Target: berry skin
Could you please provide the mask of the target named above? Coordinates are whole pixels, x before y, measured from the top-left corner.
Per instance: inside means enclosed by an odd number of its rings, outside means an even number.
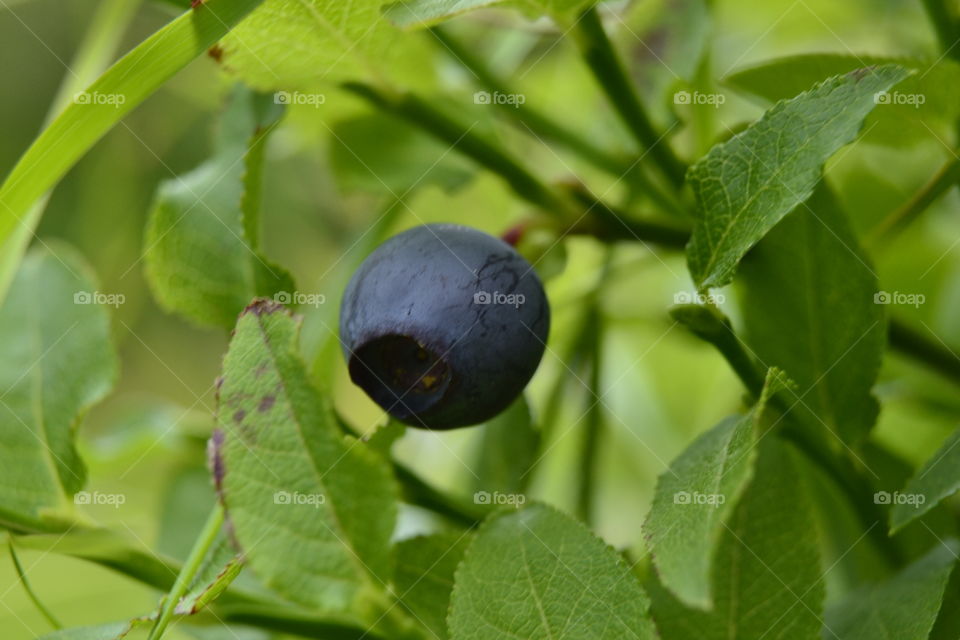
[[[500,413],[520,394],[536,370],[545,349],[550,320],[549,306],[541,282],[529,263],[504,241],[472,228],[450,224],[428,224],[405,231],[383,243],[361,265],[346,288],[340,312],[340,333],[351,379],[393,417],[412,426],[440,430],[481,423]]]

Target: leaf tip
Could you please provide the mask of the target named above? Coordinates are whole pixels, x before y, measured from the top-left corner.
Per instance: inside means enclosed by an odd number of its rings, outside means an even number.
[[[241,317],[250,314],[258,316],[269,315],[278,312],[286,312],[289,316],[289,312],[283,304],[267,298],[256,298],[240,313]]]

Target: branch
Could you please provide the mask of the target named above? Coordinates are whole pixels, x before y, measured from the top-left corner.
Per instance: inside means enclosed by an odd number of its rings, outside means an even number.
[[[867,241],[867,245],[875,245],[895,232],[900,230],[914,220],[942,195],[960,181],[960,157],[956,157],[948,161],[932,178],[905,203],[882,220],[871,232]]]
[[[573,38],[577,44],[585,61],[618,114],[641,146],[648,151],[670,181],[676,186],[683,185],[686,167],[673,152],[663,135],[658,134],[643,106],[632,83],[607,36],[595,7],[591,7],[582,13],[572,32]]]
[[[511,122],[517,125],[525,133],[557,143],[602,170],[618,178],[631,173],[651,200],[668,212],[686,216],[686,210],[673,193],[666,192],[639,167],[634,167],[624,158],[617,157],[585,137],[555,120],[545,113],[527,104],[508,104],[493,101],[494,106]],[[437,26],[429,30],[449,56],[473,74],[481,87],[490,91],[508,95],[518,93],[500,78],[478,57],[474,55],[441,27]]]
[[[951,349],[938,340],[933,340],[919,331],[898,320],[890,319],[888,325],[888,334],[889,344],[906,356],[940,373],[956,382],[960,382],[960,354]]]
[[[530,172],[504,150],[500,149],[482,137],[473,133],[471,127],[467,127],[418,96],[408,92],[392,92],[357,82],[349,82],[342,85],[344,89],[358,95],[379,108],[394,114],[421,128],[503,178],[519,196],[549,213],[557,215],[569,208],[548,186]]]

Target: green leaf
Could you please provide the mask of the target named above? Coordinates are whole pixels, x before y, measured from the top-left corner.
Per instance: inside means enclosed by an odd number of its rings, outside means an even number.
[[[295,290],[292,280],[285,271],[267,262],[257,248],[259,186],[252,187],[261,173],[262,149],[267,135],[276,125],[282,112],[268,95],[254,94],[238,86],[223,118],[220,140],[213,157],[190,173],[161,183],[156,202],[151,212],[145,237],[146,276],[154,295],[162,307],[182,315],[200,325],[232,328],[240,311],[256,296],[267,296]]]
[[[110,529],[77,525],[73,527],[66,533],[54,533],[16,536],[16,546],[20,548],[64,555],[92,562],[118,571],[135,579],[164,591],[170,588],[179,571],[177,563],[145,547],[137,541]]]
[[[877,419],[878,403],[870,392],[879,371],[885,344],[883,306],[875,303],[877,278],[851,230],[837,200],[826,185],[819,186],[810,200],[777,225],[744,260],[741,269],[744,339],[757,358],[766,365],[784,369],[798,385],[798,394],[784,394],[791,411],[811,428],[822,432],[824,438],[853,444],[864,439]]]
[[[200,8],[187,12],[150,37],[121,59],[87,89],[86,94],[98,98],[85,101],[74,101],[39,137],[23,155],[0,188],[0,298],[16,266],[16,260],[32,238],[32,230],[39,221],[39,212],[32,211],[34,204],[101,138],[117,123],[182,68],[213,45],[262,0],[207,0]]]
[[[242,313],[224,361],[217,416],[220,429],[214,437],[214,474],[233,534],[251,569],[278,592],[299,603],[324,609],[346,610],[379,593],[392,572],[390,539],[396,516],[397,489],[388,465],[379,454],[341,436],[327,399],[312,386],[297,350],[298,324],[281,306],[260,300]]]
[[[911,522],[934,508],[939,502],[960,490],[960,428],[946,440],[942,446],[916,473],[897,496],[898,501],[894,503],[891,512],[891,533],[898,531]],[[895,496],[890,496],[892,503]]]
[[[738,640],[748,638],[762,638],[766,640],[816,640],[820,638],[822,622],[820,614],[824,597],[818,543],[809,501],[798,479],[798,462],[793,459],[796,454],[771,436],[760,441],[754,476],[723,533],[716,556],[712,579],[713,609],[708,612],[686,607],[667,590],[654,581],[650,587],[653,614],[662,637],[672,640]]]
[[[85,411],[108,394],[117,376],[117,358],[111,342],[108,311],[101,303],[95,277],[81,255],[64,246],[32,250],[22,263],[0,312],[0,432],[4,435],[0,453],[0,524],[20,529],[44,531],[61,529],[72,510],[68,499],[83,487],[87,473],[74,444],[77,425]]]
[[[730,417],[695,439],[659,478],[650,512],[644,527],[661,583],[689,605],[706,608],[711,605],[710,580],[713,557],[727,521],[751,476],[760,421],[769,396],[788,384],[780,371],[771,368],[760,400],[747,415]]]
[[[475,487],[476,491],[497,492],[512,494],[521,491],[524,486],[527,474],[531,469],[539,452],[540,432],[533,427],[530,411],[525,399],[522,395],[503,412],[483,426],[483,433],[474,470],[477,477]]]
[[[949,578],[957,562],[957,553],[960,547],[954,540],[949,543],[938,543],[934,549],[887,581],[857,590],[847,595],[827,611],[824,637],[839,640],[873,640],[877,638],[895,638],[899,640],[926,640],[937,618]]]
[[[446,616],[454,583],[454,574],[472,537],[468,532],[445,532],[405,540],[398,543],[394,582],[400,603],[433,633],[432,637],[441,640],[448,638]]]
[[[265,91],[269,90],[314,87],[320,82],[331,82],[379,72],[387,59],[386,49],[395,30],[382,17],[380,11],[381,0],[267,0],[221,42],[221,60],[226,69],[236,74],[249,86]]]
[[[574,17],[577,12],[594,2],[590,0],[412,0],[404,0],[383,5],[383,12],[392,23],[403,28],[425,27],[436,24],[470,11],[496,5],[508,6],[516,8],[533,17],[549,16],[561,22],[566,22]]]
[[[960,64],[947,57],[932,62],[924,60],[873,56],[856,56],[826,53],[790,56],[767,61],[739,71],[724,79],[725,84],[768,103],[791,97],[828,77],[846,73],[867,65],[894,64],[916,70],[915,74],[898,85],[895,93],[891,92],[887,103],[881,103],[865,120],[864,139],[871,142],[889,145],[912,145],[936,135],[947,138],[949,129],[960,115]]]
[[[725,285],[732,279],[738,263],[745,253],[786,215],[810,196],[821,177],[822,166],[837,150],[854,139],[861,127],[864,117],[875,107],[874,94],[888,89],[908,76],[908,71],[898,66],[889,65],[855,71],[849,74],[831,78],[793,99],[777,104],[757,122],[730,140],[716,146],[688,171],[687,177],[698,202],[698,218],[687,251],[688,266],[699,289]]]
[[[122,640],[136,627],[145,625],[146,621],[134,620],[134,621],[111,623],[100,625],[61,630],[40,636],[37,640]]]
[[[217,540],[205,558],[201,566],[186,592],[177,603],[173,613],[180,615],[193,615],[205,607],[225,591],[239,574],[243,567],[240,556],[236,554],[226,535],[222,531]]]
[[[448,622],[453,640],[485,640],[527,638],[551,638],[569,640],[600,640],[651,639],[657,635],[648,616],[649,601],[641,586],[618,554],[572,518],[542,504],[535,504],[518,511],[508,511],[494,516],[482,525],[457,571]]]
[[[408,0],[410,1],[394,2],[384,5],[383,12],[392,23],[400,27],[423,27],[438,23],[469,11],[501,3],[504,0]]]
[[[441,142],[391,115],[374,113],[339,122],[333,128],[330,143],[331,165],[338,186],[345,190],[358,190],[401,197],[419,186],[436,184],[449,193],[468,183],[473,174],[472,168],[461,156]]]

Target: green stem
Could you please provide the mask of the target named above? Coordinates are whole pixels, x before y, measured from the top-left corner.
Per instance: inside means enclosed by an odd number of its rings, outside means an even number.
[[[497,104],[499,111],[512,120],[526,125],[535,133],[563,145],[600,169],[619,176],[625,172],[628,166],[626,159],[616,157],[586,138],[557,122],[546,114],[526,104],[519,105]],[[478,84],[486,89],[504,94],[512,94],[516,92],[495,75],[480,58],[474,55],[447,32],[445,28],[437,26],[430,29],[433,35],[451,57],[467,69],[476,77]]]
[[[62,625],[51,612],[42,602],[32,588],[27,578],[22,566],[16,553],[12,536],[8,538],[8,546],[10,555],[17,575],[21,584],[29,598],[41,614],[54,629],[61,629]]]
[[[180,564],[175,560],[160,556],[112,531],[86,527],[78,524],[64,533],[17,536],[16,542],[18,546],[47,553],[52,552],[84,560],[107,568],[141,583],[162,591],[171,591],[178,575],[182,572]],[[359,639],[365,637],[379,640],[382,636],[367,631],[360,621],[322,616],[281,603],[265,600],[263,595],[243,590],[233,584],[211,605],[213,613],[209,615],[216,624],[223,621],[247,624],[270,631],[299,634],[306,637],[320,637],[338,640]],[[201,621],[205,614],[201,612],[196,620]]]
[[[408,503],[433,511],[455,522],[467,527],[477,526],[490,512],[489,508],[459,499],[433,487],[421,479],[417,474],[401,463],[393,462],[395,475],[401,486],[404,501]]]
[[[625,212],[615,209],[592,194],[582,184],[566,187],[571,196],[591,214],[583,218],[567,231],[576,234],[587,234],[607,243],[618,240],[649,242],[676,249],[683,250],[690,237],[690,231],[688,227],[670,223],[638,219]]]
[[[502,177],[520,197],[562,220],[581,220],[573,229],[563,229],[564,232],[589,233],[605,239],[641,240],[681,247],[689,237],[689,231],[683,228],[656,222],[634,220],[626,213],[618,212],[587,192],[583,186],[569,187],[565,190],[553,189],[531,173],[504,151],[475,133],[471,129],[417,96],[409,93],[398,94],[360,83],[348,83],[344,88],[362,97],[378,107],[401,117],[431,135],[450,145],[482,166]],[[588,208],[593,218],[584,217],[579,213]]]
[[[839,455],[814,436],[813,431],[800,421],[786,419],[778,430],[782,437],[793,444],[815,465],[828,475],[847,497],[849,503],[877,548],[884,556],[891,567],[899,566],[903,559],[903,552],[897,543],[888,537],[885,525],[886,515],[873,499],[873,486],[856,467],[856,461],[847,456]],[[750,394],[755,399],[759,398],[762,389],[765,372],[747,351],[741,341],[735,334],[727,319],[716,313],[713,317],[722,321],[700,324],[691,328],[697,336],[713,345],[727,361]],[[792,405],[780,394],[774,394],[769,403],[785,416],[791,413]]]
[[[613,155],[587,138],[570,129],[539,110],[527,104],[514,105],[496,102],[494,106],[511,122],[519,126],[523,132],[559,144],[595,166],[619,179],[630,172],[639,182],[650,199],[666,211],[678,215],[686,215],[686,208],[673,194],[667,192],[644,172],[641,167],[632,167],[627,159]],[[443,28],[438,26],[430,30],[447,54],[475,76],[479,85],[490,91],[508,95],[518,93],[500,78],[478,57],[474,55]]]
[[[671,183],[678,187],[683,184],[686,168],[673,152],[663,135],[658,133],[642,104],[637,93],[604,29],[595,7],[585,10],[571,31],[585,61],[618,114],[641,147],[647,150]]]
[[[471,128],[465,126],[418,96],[408,92],[395,92],[356,82],[350,82],[343,85],[345,89],[363,98],[378,107],[394,114],[423,129],[504,179],[519,196],[549,213],[562,214],[568,207],[549,187],[506,152],[480,136],[472,134]]]
[[[585,418],[583,446],[580,459],[580,481],[577,506],[578,516],[585,522],[591,522],[593,514],[593,499],[596,493],[599,464],[599,456],[603,434],[603,410],[601,380],[603,363],[602,354],[602,334],[603,326],[599,302],[600,289],[609,276],[613,251],[607,247],[606,254],[596,287],[590,300],[586,330],[587,339],[585,349],[590,365],[590,371],[587,384],[588,390],[588,407]]]
[[[344,621],[319,617],[307,611],[289,611],[284,609],[254,603],[249,605],[218,607],[216,612],[218,621],[245,625],[280,633],[297,635],[310,638],[323,638],[327,640],[393,640],[376,631],[366,629],[360,622]]]
[[[942,166],[935,176],[919,190],[905,203],[882,220],[871,232],[867,241],[867,245],[874,245],[912,222],[941,196],[960,181],[960,157],[954,157]]]
[[[149,635],[147,640],[160,640],[174,615],[175,607],[187,590],[200,568],[209,550],[214,543],[224,523],[225,515],[223,505],[217,501],[199,535],[189,555],[169,592],[165,598],[159,615]]]
[[[944,0],[923,0],[924,7],[934,28],[942,50],[945,54],[956,60],[960,60],[960,45],[958,41],[960,37],[960,22],[950,11]]]
[[[888,338],[891,346],[895,348],[903,354],[936,371],[955,382],[960,382],[960,354],[946,347],[938,340],[933,340],[919,331],[898,320],[890,319],[888,323]]]
[[[435,512],[446,517],[452,521],[467,527],[478,526],[491,511],[489,506],[478,505],[437,489],[426,482],[406,465],[391,459],[394,474],[400,485],[403,500],[409,504],[418,506]],[[336,423],[344,434],[354,438],[360,436],[341,415],[335,413]]]

